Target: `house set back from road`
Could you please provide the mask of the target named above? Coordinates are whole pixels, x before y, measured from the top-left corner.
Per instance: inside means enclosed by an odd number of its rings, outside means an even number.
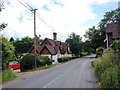
[[[111,45],[113,40],[119,40],[120,38],[120,21],[119,23],[117,22],[118,23],[113,23],[107,24],[105,31],[106,35],[106,39],[104,41],[106,42],[107,46],[107,48]]]
[[[54,63],[57,63],[58,62],[57,59],[64,56],[66,57],[67,56],[71,56],[72,54],[72,52],[70,50],[69,44],[64,42],[58,41],[57,38],[57,33],[54,32],[53,35],[53,39],[45,38],[40,45],[38,42],[38,37],[37,36],[35,37],[36,41],[36,51],[37,55],[47,56],[53,60],[54,60]],[[35,54],[35,50],[34,45],[33,45],[30,50],[29,53],[31,53]]]

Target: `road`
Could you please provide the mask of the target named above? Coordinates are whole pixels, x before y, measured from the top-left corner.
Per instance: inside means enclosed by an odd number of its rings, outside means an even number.
[[[94,59],[92,58],[87,57],[85,58],[81,58],[74,60],[68,62],[60,65],[56,66],[55,67],[40,71],[37,73],[35,73],[27,77],[21,78],[17,80],[15,80],[9,83],[5,84],[3,84],[3,88],[97,88],[98,86],[98,84],[94,74],[91,66],[91,61]]]

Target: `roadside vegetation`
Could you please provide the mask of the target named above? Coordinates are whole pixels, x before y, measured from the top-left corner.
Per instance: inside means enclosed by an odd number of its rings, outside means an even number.
[[[119,11],[116,9],[106,13],[103,18],[98,25],[98,27],[96,30],[95,26],[94,26],[90,28],[86,32],[84,36],[86,40],[84,41],[82,41],[82,37],[81,36],[76,34],[73,32],[69,35],[65,42],[69,43],[70,49],[72,51],[73,57],[64,57],[58,58],[58,62],[61,63],[69,61],[72,59],[77,58],[88,55],[92,53],[97,53],[98,59],[94,62],[92,64],[95,69],[96,73],[98,76],[103,87],[111,87],[112,83],[114,87],[119,87],[120,79],[118,76],[117,78],[118,73],[120,77],[120,75],[118,70],[120,70],[119,67],[120,68],[117,61],[118,49],[116,48],[119,42],[116,41],[111,47],[113,48],[107,50],[103,53],[105,47],[104,42],[105,38],[105,33],[104,31],[108,22],[113,22],[114,20],[118,20],[116,14]],[[34,38],[33,38],[26,36],[22,38],[17,38],[15,41],[12,36],[9,40],[3,36],[0,36],[0,41],[2,41],[2,51],[0,51],[0,55],[2,55],[0,58],[2,61],[2,72],[1,76],[5,76],[1,78],[3,78],[3,81],[11,80],[15,78],[16,77],[12,69],[6,69],[6,63],[13,60],[13,61],[17,61],[20,62],[21,66],[20,69],[22,72],[27,71],[46,69],[47,68],[55,66],[51,64],[54,61],[45,56],[36,56],[36,67],[35,66],[35,61],[34,57],[35,57],[33,54],[28,54],[29,49],[31,48],[34,43]],[[0,33],[7,25],[6,23],[0,23]],[[0,3],[0,14],[2,10],[4,7],[3,3]],[[39,45],[42,41],[43,40],[39,38]],[[112,81],[112,82],[110,81],[111,79]],[[116,17],[113,17],[114,16]]]
[[[52,60],[50,60],[48,56],[36,56],[36,62],[35,61],[35,55],[33,54],[28,54],[30,53],[27,54],[24,56],[23,57],[20,61],[20,68],[21,72],[22,72],[34,69],[34,68],[45,67],[43,66],[50,65],[52,64]],[[36,67],[35,66],[35,62],[36,63]]]
[[[92,67],[93,65],[96,74],[99,80],[102,87],[105,88],[120,88],[120,84],[119,79],[120,81],[120,75],[119,77],[120,73],[120,71],[119,67],[120,69],[119,63],[120,65],[120,58],[118,58],[117,59],[117,54],[114,50],[110,48],[111,49],[106,50],[103,54],[102,57],[97,58],[96,60],[92,62]],[[117,60],[119,59],[119,61]]]
[[[13,69],[8,69],[4,70],[4,72],[2,74],[2,83],[7,82],[5,81],[13,80],[16,76],[14,72],[13,73]]]
[[[120,88],[120,40],[113,40],[112,44],[111,45],[108,49],[105,49],[105,47],[103,47],[103,45],[97,48],[96,49],[96,53],[98,58],[94,61],[93,60],[92,65],[99,80],[100,84],[102,88]],[[116,9],[105,13],[104,18],[100,21],[99,26],[99,30],[100,28],[102,32],[98,35],[101,35],[102,33],[104,34],[104,31],[103,30],[107,29],[106,28],[106,25],[109,23],[120,22],[119,13],[120,15],[120,9]],[[104,39],[105,41],[105,38]]]

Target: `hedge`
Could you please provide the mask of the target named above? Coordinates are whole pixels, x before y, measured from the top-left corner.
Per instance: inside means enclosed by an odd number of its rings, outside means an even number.
[[[58,58],[58,62],[61,63],[62,62],[66,62],[72,59],[72,57],[60,57],[62,58]]]
[[[35,68],[35,58],[34,54],[27,54],[24,56],[23,57],[20,62],[20,69],[22,72],[25,71]],[[49,58],[50,57],[44,56],[36,56],[36,65],[37,67],[44,66],[47,64],[49,65],[53,63],[52,62]]]

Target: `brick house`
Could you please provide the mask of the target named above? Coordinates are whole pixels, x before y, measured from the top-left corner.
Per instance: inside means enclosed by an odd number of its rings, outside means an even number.
[[[45,38],[40,45],[38,42],[38,38],[36,35],[36,42],[37,40],[36,45],[36,52],[38,55],[47,56],[56,62],[53,63],[57,63],[57,59],[63,56],[71,56],[72,53],[71,52],[69,46],[70,45],[64,42],[58,41],[57,38],[57,33],[53,33],[53,39]],[[29,53],[33,53],[33,55],[35,51],[34,50],[34,45],[33,45],[30,50]]]
[[[103,41],[106,42],[107,46],[107,48],[111,45],[113,40],[117,40],[120,39],[120,23],[109,23],[111,24],[107,24],[105,31],[106,35],[106,39]]]

